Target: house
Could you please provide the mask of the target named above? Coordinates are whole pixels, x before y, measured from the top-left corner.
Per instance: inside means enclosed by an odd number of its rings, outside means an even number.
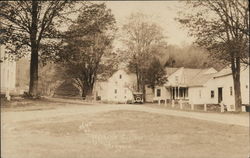
[[[167,73],[168,80],[163,86],[159,86],[155,88],[155,93],[154,100],[165,100],[169,101],[176,100],[183,100],[193,104],[218,104],[222,102],[225,105],[231,106],[234,105],[234,94],[233,79],[230,67],[227,67],[218,72],[214,68],[202,69],[191,69],[181,67],[183,68],[167,68],[165,69]],[[241,90],[242,104],[249,104],[249,65],[247,66],[242,65],[241,70],[241,76],[240,80],[241,84]]]
[[[216,101],[216,103],[224,102],[223,103],[223,104],[231,106],[232,105],[234,105],[235,101],[233,81],[233,78],[232,73],[230,67],[227,67],[223,69],[216,74],[211,82],[211,84],[213,84]],[[243,65],[242,63],[241,67],[240,78],[241,88],[241,92],[242,104],[249,105],[249,65]]]
[[[213,79],[213,77],[217,72],[214,68],[200,69],[193,69],[181,67],[182,68],[166,68],[165,70],[167,74],[168,80],[163,86],[157,86],[155,89],[155,95],[154,100],[166,100],[170,102],[170,101],[175,100],[185,100],[194,104],[200,104],[209,103],[211,102],[209,90],[210,92],[210,89],[209,80]]]
[[[1,94],[5,94],[7,91],[7,93],[15,91],[16,85],[16,62],[5,59],[5,47],[4,45],[0,45],[0,58],[1,62],[0,63],[1,81]]]
[[[28,91],[29,83],[29,60],[26,58],[22,58],[17,61],[4,59],[6,56],[5,51],[5,47],[4,45],[0,45],[0,58],[1,62],[0,62],[1,82],[1,94],[6,94],[6,92],[10,93],[11,94],[23,94],[24,91]]]
[[[133,90],[135,89],[136,85],[136,77],[134,74],[130,73],[123,69],[121,69],[117,71],[106,81],[97,81],[95,84],[93,91],[94,95],[102,101],[117,102],[125,102],[133,99]]]

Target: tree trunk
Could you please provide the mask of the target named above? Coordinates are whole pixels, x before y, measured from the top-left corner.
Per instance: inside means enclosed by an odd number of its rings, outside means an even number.
[[[143,101],[146,102],[146,91],[145,84],[143,84],[142,87],[143,97]]]
[[[29,92],[31,96],[37,96],[38,94],[38,46],[36,38],[37,34],[37,26],[38,6],[38,2],[36,1],[32,1],[32,19],[30,39],[31,41],[31,53],[30,70],[30,77]]]
[[[137,92],[141,91],[140,90],[140,84],[139,77],[138,66],[136,64],[136,72],[137,86]]]
[[[241,111],[241,106],[242,102],[241,95],[241,91],[240,76],[240,59],[238,56],[234,61],[236,62],[231,62],[231,66],[233,79],[234,87],[235,105],[236,111]]]

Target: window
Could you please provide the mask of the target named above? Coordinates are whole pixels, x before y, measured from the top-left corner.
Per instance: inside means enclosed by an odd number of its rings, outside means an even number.
[[[115,88],[114,93],[117,94],[117,89],[116,90]]]
[[[230,96],[234,95],[233,94],[233,90],[231,86],[230,88]]]
[[[214,98],[214,90],[211,90],[211,98]]]
[[[201,98],[202,97],[201,90],[199,90],[199,97]]]
[[[246,88],[248,88],[248,85],[246,85]]]
[[[119,78],[122,79],[122,75],[120,73]]]
[[[188,98],[188,88],[186,88],[185,91],[185,97]]]
[[[157,97],[160,97],[161,95],[161,89],[157,89]]]

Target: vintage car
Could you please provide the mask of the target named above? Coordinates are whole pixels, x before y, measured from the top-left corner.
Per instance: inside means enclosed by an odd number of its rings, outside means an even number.
[[[133,94],[133,98],[132,103],[141,103],[142,105],[143,101],[143,93],[139,92],[134,92]]]

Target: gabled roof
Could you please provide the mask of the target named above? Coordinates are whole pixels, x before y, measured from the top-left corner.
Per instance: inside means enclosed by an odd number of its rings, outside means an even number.
[[[227,66],[224,68],[215,75],[214,78],[222,77],[230,75],[232,75],[232,71],[230,67],[231,66]],[[244,71],[249,68],[249,65],[243,64],[241,64],[241,71]]]
[[[179,68],[166,67],[165,70],[165,71],[167,75],[168,76],[169,76],[178,70]]]
[[[196,75],[191,81],[188,85],[191,87],[197,86],[201,86],[205,84],[208,80],[212,79],[216,74],[217,73],[205,74],[201,74],[203,73]]]
[[[176,70],[174,71],[176,72],[180,72],[181,74],[180,82],[177,84],[182,85],[184,85],[189,87],[196,86],[200,86],[204,85],[207,81],[213,78],[217,71],[216,70],[212,68],[201,69],[185,68],[183,67]],[[170,75],[174,75],[175,74],[174,72]]]

